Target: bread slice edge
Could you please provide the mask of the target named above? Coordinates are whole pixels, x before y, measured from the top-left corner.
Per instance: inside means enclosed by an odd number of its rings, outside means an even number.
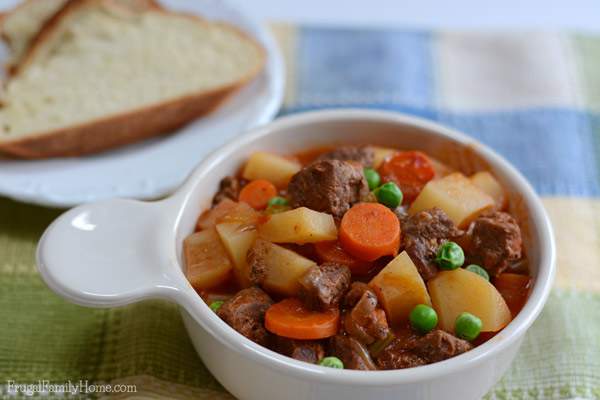
[[[159,103],[139,109],[109,116],[88,122],[10,141],[0,142],[0,151],[16,158],[35,159],[62,157],[76,157],[100,152],[172,132],[190,122],[215,110],[230,96],[247,82],[241,82],[229,86],[198,94],[193,94]]]

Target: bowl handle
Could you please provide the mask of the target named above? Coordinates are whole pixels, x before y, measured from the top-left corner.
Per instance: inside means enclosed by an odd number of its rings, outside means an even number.
[[[175,245],[173,213],[168,210],[175,205],[168,200],[157,202],[143,202],[130,200],[116,199],[77,207],[66,212],[58,218],[47,228],[38,245],[37,254],[37,264],[41,275],[48,286],[58,294],[77,304],[94,307],[111,307],[123,305],[148,298],[166,298],[174,301],[186,308],[194,307],[192,299],[197,296],[180,269],[173,249]]]

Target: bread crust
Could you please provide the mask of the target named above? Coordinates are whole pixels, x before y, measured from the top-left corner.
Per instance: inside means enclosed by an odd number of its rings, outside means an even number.
[[[16,157],[30,159],[35,159],[57,157],[70,157],[86,155],[118,147],[170,132],[214,110],[244,83],[241,83],[206,93],[191,95],[150,106],[144,108],[107,117],[90,122],[56,130],[35,136],[30,136],[10,142],[0,143],[0,150]]]
[[[112,115],[80,124],[4,142],[0,141],[0,151],[17,158],[36,159],[58,157],[73,157],[91,154],[133,143],[152,137],[171,132],[198,118],[206,115],[218,108],[227,98],[236,92],[257,76],[263,70],[266,60],[266,52],[255,40],[234,26],[224,23],[214,23],[227,27],[255,46],[260,55],[260,61],[255,69],[237,82],[207,91],[193,93],[177,98]],[[99,0],[70,0],[67,4],[49,20],[33,41],[28,52],[31,58],[32,47],[40,45],[46,40],[63,17],[80,5]],[[193,15],[171,13],[193,18],[200,23],[208,23],[201,18]],[[162,8],[157,8],[161,12],[170,13]]]

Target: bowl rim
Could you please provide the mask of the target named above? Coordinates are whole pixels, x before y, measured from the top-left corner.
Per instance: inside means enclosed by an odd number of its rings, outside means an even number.
[[[336,121],[369,121],[396,124],[415,127],[425,135],[435,135],[464,146],[470,145],[474,151],[490,164],[491,169],[501,169],[529,208],[531,218],[538,228],[536,232],[541,244],[538,273],[526,304],[516,317],[493,338],[465,353],[443,361],[418,367],[394,370],[361,371],[333,369],[303,362],[280,354],[253,342],[237,332],[223,321],[196,295],[194,299],[186,299],[187,307],[181,309],[189,314],[193,320],[223,345],[261,365],[271,369],[283,370],[297,377],[326,383],[364,385],[394,385],[428,380],[474,367],[509,347],[522,337],[543,309],[553,284],[555,273],[555,241],[549,218],[538,196],[530,184],[514,166],[490,148],[463,133],[432,121],[398,112],[355,108],[340,108],[305,112],[286,116],[254,129],[219,148],[197,166],[173,197],[179,198],[179,211],[175,226],[179,226],[182,210],[189,206],[191,195],[203,176],[216,168],[226,157],[258,139],[303,125]]]

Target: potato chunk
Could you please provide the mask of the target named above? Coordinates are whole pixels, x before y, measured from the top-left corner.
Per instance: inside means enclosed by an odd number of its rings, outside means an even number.
[[[185,238],[183,246],[186,269],[185,273],[188,280],[195,289],[207,289],[218,285],[226,281],[229,277],[233,266],[222,243],[215,229],[214,228],[195,233]]]
[[[317,264],[313,261],[301,256],[293,251],[264,240],[258,239],[251,250],[250,261],[253,267],[261,270],[253,272],[261,276],[260,283],[265,290],[288,296],[293,296],[297,294],[299,289],[299,278],[303,276],[310,268]]]
[[[398,151],[397,149],[391,148],[378,147],[374,146],[373,148],[374,154],[373,168],[378,169],[385,160]]]
[[[511,321],[511,313],[505,301],[495,287],[485,279],[475,273],[461,268],[451,271],[442,271],[434,278],[429,280],[427,284],[434,308],[438,314],[440,328],[449,332],[454,332],[455,319],[463,312],[468,312],[480,318],[482,322],[482,332],[495,332],[501,329]]]
[[[469,178],[474,185],[494,199],[495,205],[497,210],[503,210],[507,205],[507,197],[505,192],[502,186],[497,180],[490,172],[486,171],[481,171],[476,173]]]
[[[255,226],[259,218],[260,214],[250,206],[243,202],[235,202],[226,198],[214,207],[202,213],[197,222],[197,230],[209,229],[220,223],[231,222],[229,223],[236,222]]]
[[[250,287],[248,266],[246,258],[248,251],[252,246],[258,234],[255,227],[235,222],[217,224],[216,229],[234,265],[234,274],[241,287]]]
[[[441,179],[428,182],[411,206],[408,213],[412,215],[424,210],[439,206],[459,228],[464,228],[474,219],[482,213],[493,208],[495,203],[491,197],[476,187],[470,180],[460,173],[453,173]]]
[[[256,152],[250,156],[244,168],[242,175],[246,180],[266,179],[278,187],[285,187],[293,175],[298,172],[301,168],[300,164],[291,160],[282,157],[274,154],[262,152]]]
[[[267,222],[259,226],[259,235],[266,240],[276,243],[296,243],[300,244],[337,240],[337,229],[332,215],[325,213],[314,211],[305,207],[301,207],[295,209],[272,215]]]
[[[431,305],[431,301],[424,282],[411,259],[405,251],[403,251],[383,268],[371,281],[369,284],[375,291],[389,319],[392,324],[399,324],[407,321],[411,311],[416,305],[421,304]]]

